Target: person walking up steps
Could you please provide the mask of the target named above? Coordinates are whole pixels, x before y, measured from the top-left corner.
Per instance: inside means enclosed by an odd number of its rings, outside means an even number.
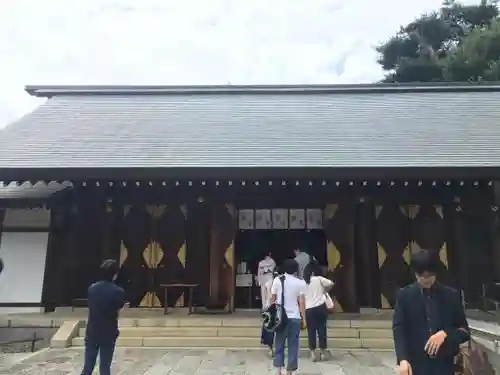
[[[274,336],[275,338],[274,332],[266,329],[263,324],[261,335],[261,343],[269,348],[268,353],[270,357],[274,357]],[[275,271],[272,278],[269,278],[265,285],[263,296],[263,311],[267,310],[271,304],[272,294],[271,290],[274,279],[280,275]]]
[[[304,280],[307,285],[305,297],[306,318],[308,338],[308,343],[312,362],[317,361],[316,349],[317,341],[319,341],[320,355],[320,360],[325,360],[330,358],[330,354],[327,349],[327,325],[328,311],[326,305],[326,293],[333,287],[334,283],[322,276],[321,268],[316,260],[312,260],[304,271]]]
[[[273,280],[273,273],[276,267],[276,264],[272,256],[271,252],[266,252],[262,260],[259,261],[258,266],[257,277],[257,281],[261,289],[261,300],[262,308],[264,309],[267,302],[266,298],[271,296],[268,295],[268,290],[266,290],[266,283]]]
[[[288,349],[288,358],[286,370],[288,375],[290,375],[298,369],[298,361],[300,346],[300,331],[305,328],[305,299],[306,285],[304,281],[296,277],[299,267],[298,263],[294,259],[289,259],[285,261],[281,270],[285,275],[274,279],[271,290],[272,293],[271,302],[284,307],[286,318],[281,326],[276,330],[275,341],[275,351],[274,366],[276,369],[276,375],[282,375],[282,369],[285,365],[285,343],[287,343]]]

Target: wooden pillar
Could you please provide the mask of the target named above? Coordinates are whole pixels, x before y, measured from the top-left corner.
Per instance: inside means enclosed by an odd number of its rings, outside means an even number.
[[[455,265],[455,269],[458,271],[456,277],[454,274],[454,278],[456,285],[456,287],[464,292],[466,298],[470,295],[469,278],[469,270],[468,261],[469,263],[464,222],[463,208],[461,203],[458,201],[453,204],[451,214],[453,214],[452,219],[452,235],[451,259]]]
[[[209,205],[205,202],[201,201],[199,202],[193,202],[187,205],[186,234],[186,282],[200,285],[194,290],[193,299],[193,305],[199,306],[205,304],[209,295],[209,288],[210,284],[209,273],[209,264],[210,242],[209,244],[210,216]]]
[[[357,290],[360,306],[380,308],[380,295],[378,275],[378,265],[376,239],[374,235],[374,223],[375,217],[373,204],[361,198],[356,210],[355,243],[356,282],[357,286]]]
[[[355,312],[359,311],[359,306],[356,291],[356,270],[354,248],[354,205],[349,201],[342,204],[328,204],[325,209],[324,216],[325,220],[324,225],[327,244],[327,259],[329,274],[330,278],[335,282],[334,293],[337,300],[336,308],[338,312]]]
[[[497,206],[492,207],[491,220],[491,227],[490,229],[492,245],[492,254],[493,274],[493,278],[495,282],[500,282],[500,212]]]
[[[59,207],[55,206],[51,208],[50,216],[51,216],[48,241],[47,246],[46,262],[45,267],[41,301],[46,313],[54,311],[56,307],[60,306],[62,299],[60,284],[61,286],[63,283],[63,276],[60,258],[63,257],[64,231],[62,214],[64,216],[64,211]]]
[[[102,260],[109,259],[113,259],[120,262],[120,241],[121,243],[120,234],[121,225],[123,218],[123,206],[113,202],[111,203],[107,203],[105,209],[103,243]]]
[[[49,308],[63,306],[69,304],[66,297],[70,284],[66,282],[68,274],[67,269],[67,263],[68,253],[72,250],[67,246],[70,242],[72,227],[72,219],[70,202],[66,202],[65,204],[52,208],[51,213],[50,234],[48,244],[48,249],[51,252],[49,261],[50,265],[50,271],[46,270],[45,276],[50,274],[47,287],[46,287],[47,293],[45,297],[45,302]]]

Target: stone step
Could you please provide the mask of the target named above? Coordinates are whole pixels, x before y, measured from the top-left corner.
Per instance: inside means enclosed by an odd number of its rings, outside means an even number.
[[[133,319],[135,318],[123,318],[119,319],[119,326],[122,327],[260,327],[263,321],[259,318],[251,318],[231,317],[227,318],[209,317],[205,318],[203,317],[191,316],[182,318],[176,317],[170,317],[167,315],[163,317],[145,318]],[[330,319],[328,322],[328,328],[355,328],[378,329],[389,329],[393,326],[391,320],[385,319],[362,319],[350,320]]]
[[[181,337],[172,337],[119,337],[117,341],[117,346],[126,347],[157,347],[180,348],[197,348],[201,347],[206,348],[258,348],[262,346],[258,337]],[[328,338],[328,347],[332,349],[359,349],[386,350],[394,348],[392,339],[384,338],[367,338],[363,339],[357,338]],[[84,345],[84,337],[77,337],[72,340],[72,346],[80,347]],[[307,338],[301,336],[301,347],[307,347]]]
[[[120,327],[120,337],[213,337],[249,337],[251,338],[260,337],[261,329],[257,327],[227,327],[224,326],[220,327]],[[392,330],[387,329],[345,328],[330,328],[327,332],[329,338],[383,338],[392,339]],[[79,336],[85,337],[85,328],[79,329]]]

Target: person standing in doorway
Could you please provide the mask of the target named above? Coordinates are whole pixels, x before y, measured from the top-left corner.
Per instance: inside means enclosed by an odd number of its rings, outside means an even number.
[[[274,279],[271,290],[272,295],[271,302],[283,307],[286,315],[286,323],[277,330],[275,334],[275,352],[274,365],[277,375],[281,375],[281,371],[285,364],[285,343],[287,344],[288,350],[288,361],[286,369],[288,375],[290,375],[298,369],[298,360],[300,348],[300,331],[305,328],[305,301],[306,285],[304,281],[296,277],[299,267],[297,262],[292,259],[287,259],[283,264],[282,271],[285,275]]]
[[[411,265],[417,281],[401,289],[397,295],[393,318],[393,333],[399,375],[455,375],[454,358],[458,352],[460,344],[470,340],[470,332],[459,292],[436,281],[436,273],[438,269],[439,261],[437,253],[427,250],[420,250],[412,255]]]
[[[302,251],[298,248],[297,247],[294,251],[295,256],[294,260],[298,263],[298,271],[297,275],[299,279],[303,279],[304,275],[304,271],[306,267],[309,263],[311,259],[311,257],[307,252],[303,251]]]
[[[273,280],[273,273],[276,267],[276,264],[272,256],[271,252],[266,252],[263,259],[259,261],[258,265],[257,276],[257,281],[260,287],[261,291],[261,300],[262,308],[265,308],[267,295],[266,287],[266,283],[271,280]]]
[[[304,280],[307,286],[305,297],[306,318],[308,337],[308,343],[312,362],[317,361],[316,349],[317,341],[319,341],[320,355],[320,360],[326,360],[330,358],[330,354],[327,349],[327,328],[328,310],[326,304],[326,293],[333,287],[334,283],[330,280],[326,279],[322,274],[321,268],[316,260],[312,260],[306,267],[304,273]]]
[[[104,261],[100,268],[100,280],[89,287],[88,292],[88,303],[89,311],[85,337],[85,360],[82,375],[92,375],[95,366],[98,354],[100,358],[99,373],[102,375],[110,375],[110,369],[114,352],[116,340],[119,334],[118,327],[118,313],[126,304],[124,290],[114,283],[119,269],[117,261],[110,259]]]

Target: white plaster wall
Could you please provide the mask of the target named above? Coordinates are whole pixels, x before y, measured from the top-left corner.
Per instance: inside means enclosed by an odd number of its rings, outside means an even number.
[[[27,233],[3,232],[1,237],[0,254],[4,261],[4,269],[0,277],[0,303],[11,303],[15,302],[32,303],[40,303],[41,299],[47,249],[48,239],[48,233]],[[40,307],[33,308],[0,308],[0,313],[31,312],[40,312]]]

